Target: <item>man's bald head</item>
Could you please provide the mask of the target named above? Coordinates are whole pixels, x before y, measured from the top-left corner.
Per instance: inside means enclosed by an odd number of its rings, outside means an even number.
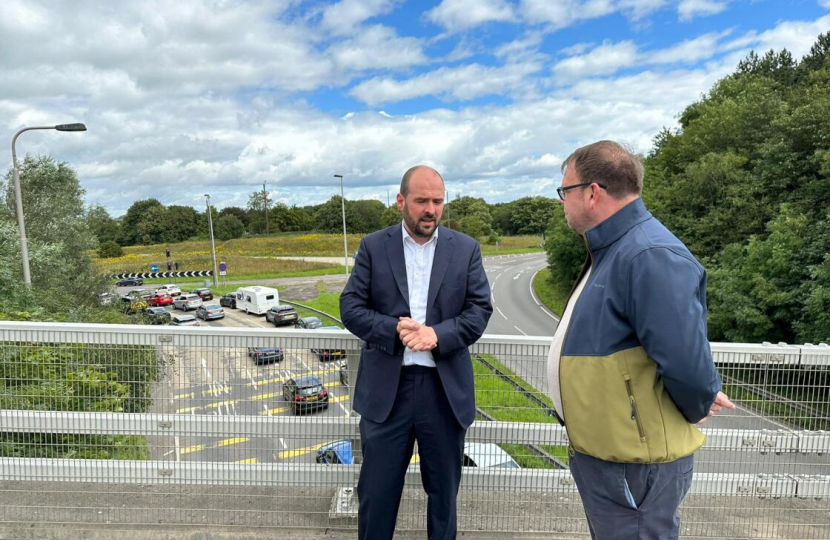
[[[441,175],[434,169],[425,165],[417,165],[407,170],[403,175],[400,187],[400,193],[405,199],[409,193],[410,187],[410,182],[414,176],[429,178],[437,177],[443,185],[444,181]]]

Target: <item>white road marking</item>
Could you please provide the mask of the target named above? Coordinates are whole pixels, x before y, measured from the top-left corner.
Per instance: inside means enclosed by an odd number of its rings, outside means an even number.
[[[273,416],[272,415],[270,411],[265,403],[263,403],[263,407],[267,416],[269,417]]]
[[[251,381],[252,385],[255,389],[257,388],[257,384],[252,375],[250,372],[250,370],[246,368],[246,372],[248,376],[248,377]]]
[[[560,322],[559,318],[548,310],[544,305],[540,303],[533,289],[533,283],[538,273],[541,269],[538,269],[530,279],[529,289],[531,297],[544,313],[552,318],[558,322]]]
[[[519,328],[518,327],[514,325],[514,328],[517,330],[522,334],[526,336],[529,335],[527,334]]]
[[[284,450],[287,449],[287,445],[284,439],[282,438],[279,439],[279,440]]]
[[[336,404],[342,409],[344,413],[348,415],[348,411],[343,407],[343,405],[339,402]]]
[[[520,272],[516,274],[513,278],[513,280],[515,280],[519,279],[522,275],[523,272],[521,270]]]
[[[496,307],[496,308],[499,313],[503,318],[507,319],[507,318],[500,309],[501,308]]]
[[[176,457],[176,461],[179,462],[181,461],[180,456],[180,440],[179,436],[175,436],[174,440]]]

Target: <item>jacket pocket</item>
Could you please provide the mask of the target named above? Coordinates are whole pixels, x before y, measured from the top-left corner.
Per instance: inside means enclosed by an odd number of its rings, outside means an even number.
[[[631,420],[636,422],[640,440],[640,442],[646,443],[646,437],[645,432],[634,395],[631,382],[629,375],[625,375],[624,380],[631,410]]]

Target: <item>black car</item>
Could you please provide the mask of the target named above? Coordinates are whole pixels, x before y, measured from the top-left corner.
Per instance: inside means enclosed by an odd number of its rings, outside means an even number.
[[[297,327],[305,329],[312,329],[321,328],[323,325],[321,320],[317,317],[304,317],[297,320],[295,324]]]
[[[329,404],[329,394],[319,378],[315,375],[311,375],[288,380],[284,383],[283,394],[285,401],[292,404],[292,412],[296,415],[308,410],[323,409],[327,409]]]
[[[219,302],[221,307],[227,307],[235,309],[236,307],[236,293],[229,293],[224,295],[220,298]]]
[[[142,315],[144,319],[151,324],[168,324],[171,320],[171,315],[162,307],[148,307],[142,310]]]
[[[248,347],[248,354],[254,361],[258,365],[265,363],[278,362],[284,360],[284,352],[282,348],[276,347]]]
[[[189,294],[195,294],[199,296],[202,301],[211,300],[215,297],[209,288],[196,288],[198,289],[191,290]]]
[[[298,320],[298,313],[291,305],[278,305],[277,306],[273,306],[265,313],[266,321],[271,322],[276,326],[291,324]]]
[[[346,358],[347,354],[346,350],[342,349],[321,349],[311,348],[310,351],[318,356],[320,361],[338,360],[342,360]],[[316,329],[323,330],[342,330],[338,327],[334,326],[322,326]]]
[[[116,287],[129,286],[143,286],[143,278],[125,278],[116,282]]]

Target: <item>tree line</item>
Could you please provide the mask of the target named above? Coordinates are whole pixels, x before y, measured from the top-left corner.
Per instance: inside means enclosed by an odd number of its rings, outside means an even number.
[[[101,256],[117,256],[120,248],[133,245],[169,244],[208,236],[207,210],[199,212],[191,207],[175,205],[165,206],[155,198],[133,202],[124,216],[117,219],[110,216],[104,207],[96,204],[87,210],[86,219],[100,246],[107,246]],[[314,231],[324,233],[342,233],[342,219],[341,198],[338,194],[322,204],[302,206],[289,206],[283,203],[267,200],[263,192],[257,191],[250,194],[246,208],[228,207],[218,210],[211,208],[215,238],[222,240],[228,240],[244,236],[270,233]],[[502,235],[543,234],[557,204],[554,199],[540,196],[522,198],[511,202],[490,204],[481,198],[462,196],[448,201],[444,211],[443,224],[491,243]],[[401,221],[401,215],[395,204],[388,206],[377,200],[353,200],[345,199],[346,226],[349,233],[367,234]]]
[[[708,93],[681,112],[678,130],[665,129],[655,137],[653,150],[644,158],[645,176],[643,197],[650,211],[683,241],[708,270],[709,333],[712,341],[794,343],[830,341],[830,59],[830,32],[820,36],[807,55],[798,63],[787,50],[771,51],[762,56],[752,53],[738,65],[735,72],[716,83]],[[561,290],[570,290],[586,257],[584,242],[568,229],[560,208],[550,223],[546,248],[554,285]]]

